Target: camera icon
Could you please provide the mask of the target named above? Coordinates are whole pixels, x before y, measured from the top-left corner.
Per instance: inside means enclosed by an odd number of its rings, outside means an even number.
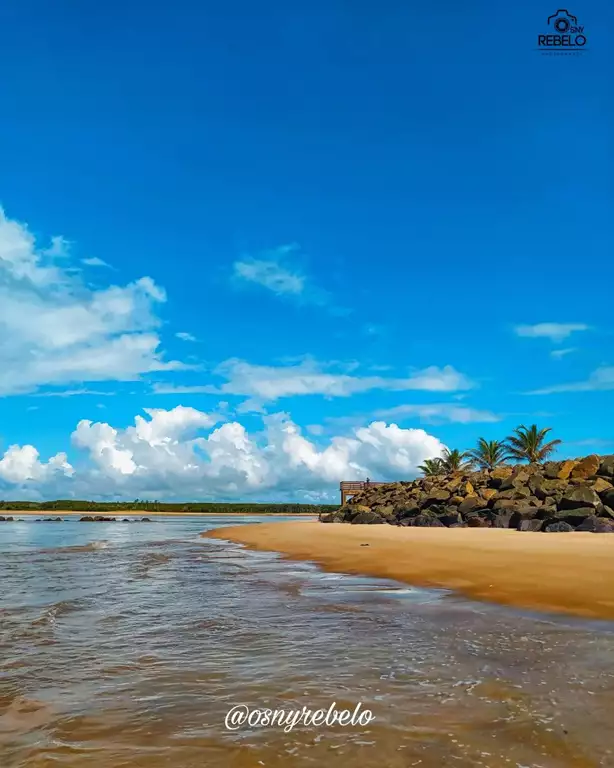
[[[556,31],[561,34],[566,33],[572,25],[577,26],[577,17],[572,15],[566,10],[559,10],[548,18],[548,25],[552,23]]]

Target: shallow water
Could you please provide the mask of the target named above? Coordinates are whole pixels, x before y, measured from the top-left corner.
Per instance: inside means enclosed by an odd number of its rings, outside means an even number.
[[[470,602],[445,592],[415,589],[380,580],[324,573],[311,565],[284,561],[272,554],[246,551],[235,545],[197,536],[205,529],[238,521],[210,518],[158,518],[150,524],[0,522],[0,767],[8,768],[64,766],[82,768],[242,766],[460,766],[570,767],[614,766],[614,632],[608,623],[584,623],[530,615]],[[231,706],[243,703],[251,707],[328,709],[331,703],[353,710],[359,702],[376,716],[368,726],[298,727],[288,734],[280,728],[224,729],[224,716]]]

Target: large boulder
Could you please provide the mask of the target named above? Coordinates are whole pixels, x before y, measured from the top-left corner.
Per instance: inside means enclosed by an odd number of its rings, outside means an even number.
[[[614,520],[594,516],[586,518],[583,522],[576,526],[575,530],[581,532],[608,533],[614,533]]]
[[[459,504],[458,511],[463,515],[464,515],[480,506],[481,502],[477,496],[468,496]]]
[[[409,519],[410,521],[410,525],[418,527],[444,527],[444,525],[439,519],[435,517],[431,517],[430,515],[421,514],[417,516]]]
[[[610,507],[614,508],[614,489],[608,490],[602,493],[600,496],[602,503]]]
[[[522,468],[515,468],[511,475],[500,483],[499,490],[502,491],[524,487],[528,483],[530,476],[524,467]]]
[[[542,530],[546,532],[571,532],[575,530],[571,525],[564,521],[558,521],[550,522],[546,521],[543,526]]]
[[[562,496],[567,487],[565,482],[558,480],[541,478],[538,476],[534,476],[531,480],[529,486],[535,497],[543,501],[547,498],[550,497]]]
[[[522,531],[537,532],[541,531],[544,523],[544,521],[539,519],[534,518],[532,519],[528,519],[520,520],[517,526],[517,530]]]
[[[613,484],[609,481],[602,477],[597,477],[595,481],[591,483],[591,488],[600,496],[606,492],[614,488]]]
[[[599,456],[595,454],[585,457],[576,463],[571,472],[571,478],[576,479],[587,479],[596,475],[600,468],[601,460]]]
[[[497,528],[506,528],[506,529],[511,527],[510,522],[512,515],[511,510],[506,512],[502,512],[493,516],[492,521],[492,527]]]
[[[575,509],[585,507],[590,507],[597,508],[601,502],[600,498],[594,490],[589,485],[579,485],[567,490],[559,501],[559,509]]]
[[[607,478],[614,478],[614,455],[610,455],[608,456],[602,457],[598,474]]]
[[[422,507],[429,507],[444,502],[449,501],[451,494],[448,490],[439,488],[432,488],[428,493],[425,499],[422,504]]]
[[[508,466],[500,466],[502,467],[497,467],[490,472],[490,485],[494,488],[498,488],[506,480],[512,475],[513,468]]]
[[[406,518],[414,517],[420,513],[420,509],[417,503],[413,502],[408,502],[410,503],[397,505],[395,508],[395,516],[397,520],[402,520]]]
[[[368,511],[362,511],[352,518],[351,523],[354,524],[382,524],[386,523],[386,520],[375,512],[370,510]]]

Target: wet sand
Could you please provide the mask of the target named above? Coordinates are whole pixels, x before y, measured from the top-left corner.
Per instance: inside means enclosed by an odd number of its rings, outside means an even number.
[[[252,549],[276,551],[291,559],[314,561],[326,570],[394,579],[415,585],[455,590],[471,598],[539,611],[568,614],[595,619],[614,619],[614,535],[583,533],[549,534],[497,529],[456,529],[404,528],[385,525],[335,525],[306,521],[226,527],[202,535],[243,544]]]

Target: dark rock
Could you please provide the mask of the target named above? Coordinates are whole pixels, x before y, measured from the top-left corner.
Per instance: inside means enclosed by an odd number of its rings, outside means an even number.
[[[494,503],[492,507],[493,511],[514,510],[518,505],[517,500],[509,499],[497,499]]]
[[[462,518],[458,512],[454,514],[447,514],[439,515],[438,518],[442,524],[447,527],[451,527],[458,524],[462,522]]]
[[[422,505],[424,507],[429,507],[449,500],[451,495],[449,491],[444,489],[433,488],[433,489],[429,491]]]
[[[524,487],[528,482],[530,477],[525,468],[521,469],[517,469],[515,468],[512,474],[507,479],[503,480],[499,486],[500,491],[511,489]]]
[[[376,513],[370,510],[366,511],[360,512],[352,518],[351,523],[354,524],[382,524],[386,522],[385,519]]]
[[[601,494],[600,498],[602,503],[614,509],[614,489],[605,492]]]
[[[517,530],[521,531],[525,531],[536,532],[541,531],[544,521],[535,518],[533,519],[526,519],[520,520],[517,526]]]
[[[545,520],[543,530],[546,532],[571,532],[575,529],[568,523],[564,521],[558,521],[549,523]]]
[[[326,513],[322,514],[322,512],[319,516],[319,521],[325,523],[333,523],[335,519],[335,512],[330,512],[332,513]],[[128,522],[125,518],[123,522]]]
[[[510,528],[510,521],[513,513],[509,512],[502,512],[493,516],[492,526],[495,528]]]
[[[599,512],[599,517],[614,519],[614,510],[608,506],[606,505],[602,505],[602,507],[600,511]]]
[[[409,519],[412,526],[423,527],[444,527],[442,523],[435,517],[432,517],[428,515],[421,514],[415,517]]]
[[[463,515],[465,515],[472,510],[480,506],[480,500],[475,496],[469,496],[462,501],[457,510]]]
[[[572,509],[586,507],[590,506],[595,508],[601,503],[598,495],[589,486],[583,485],[579,485],[565,492],[559,503],[559,509]]]
[[[593,516],[586,518],[583,522],[576,526],[575,530],[581,532],[608,533],[614,533],[614,520]]]
[[[513,471],[513,467],[498,467],[493,470],[490,473],[489,485],[494,488],[499,488],[503,482],[504,482],[512,475]]]
[[[84,516],[80,518],[80,522],[93,522],[94,520],[94,518],[90,516]]]
[[[537,517],[537,511],[535,508],[528,506],[523,506],[521,507],[516,507],[512,512],[510,519],[510,523],[509,527],[514,528],[518,528],[519,524],[524,520],[533,519]]]
[[[614,455],[609,455],[602,458],[598,474],[605,477],[614,479]]]
[[[395,515],[398,520],[402,520],[409,517],[414,517],[420,513],[420,509],[418,505],[414,503],[409,503],[411,504],[401,505],[395,507]]]
[[[152,520],[146,517],[145,517],[141,519],[141,522],[148,522],[148,523],[152,522]],[[114,519],[113,522],[115,521]]]
[[[394,510],[395,509],[393,505],[388,504],[386,505],[377,505],[372,507],[372,510],[387,520],[395,517]]]
[[[467,519],[467,527],[490,527],[490,522],[482,518],[475,516],[476,517],[471,517]]]

